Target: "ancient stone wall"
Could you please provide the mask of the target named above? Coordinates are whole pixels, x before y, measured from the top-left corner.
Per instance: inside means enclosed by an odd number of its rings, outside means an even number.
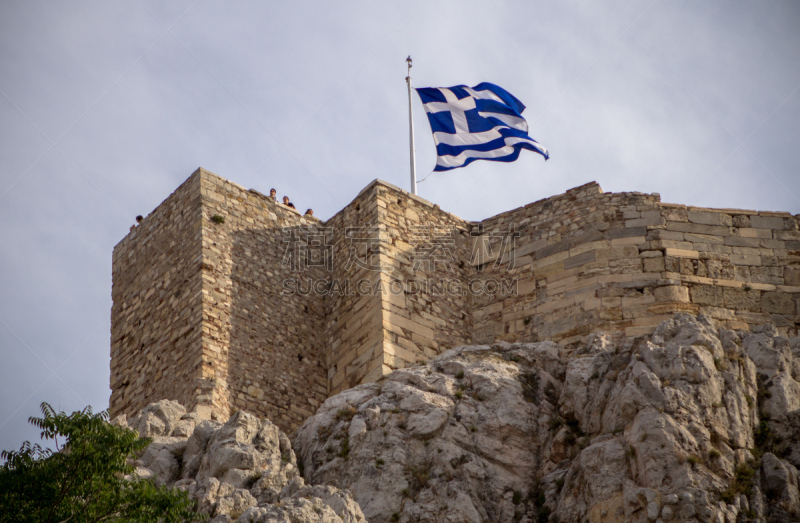
[[[647,334],[676,311],[707,314],[729,328],[744,329],[770,321],[784,334],[796,335],[800,321],[800,236],[797,217],[786,213],[697,208],[661,203],[658,194],[604,193],[594,182],[479,222],[467,222],[414,195],[377,179],[326,223],[304,216],[259,194],[200,169],[123,240],[114,250],[111,367],[111,413],[133,412],[160,398],[174,399],[225,420],[237,408],[269,417],[285,430],[292,431],[331,394],[431,358],[459,344],[552,339],[566,344],[602,330],[633,336]]]
[[[168,397],[224,420],[233,410],[242,409],[268,416],[287,431],[312,414],[327,395],[327,349],[324,333],[325,306],[299,289],[285,288],[285,280],[299,281],[298,275],[326,279],[325,268],[286,258],[293,237],[301,243],[319,231],[319,220],[302,215],[261,195],[200,169],[138,226],[115,248],[113,276],[111,406],[112,414],[135,412],[151,401]],[[294,255],[305,260],[306,251],[289,252]]]
[[[473,268],[460,261],[468,254],[468,223],[409,193],[377,179],[362,191],[355,200],[325,224],[330,231],[335,253],[328,298],[329,388],[331,394],[364,382],[374,381],[394,370],[432,359],[443,347],[451,347],[468,342],[470,330],[469,296],[462,292]],[[449,289],[445,287],[449,282],[456,283]]]
[[[628,337],[650,333],[657,324],[678,311],[708,314],[730,328],[741,329],[771,321],[786,333],[797,333],[800,259],[800,237],[796,218],[787,213],[698,208],[661,203],[659,196],[636,193],[604,193],[595,182],[483,221],[484,230],[499,230],[499,238],[515,227],[518,234],[513,252],[505,251],[497,269],[491,262],[484,267],[485,277],[512,276],[518,280],[518,295],[474,303],[474,341],[481,343],[498,339],[530,341],[552,339],[566,343],[597,331],[623,331]]]
[[[290,430],[312,414],[327,396],[326,371],[326,341],[324,337],[324,304],[307,296],[302,288],[285,286],[286,280],[300,282],[300,275],[316,279],[325,278],[324,267],[307,263],[305,247],[308,237],[319,234],[319,220],[303,217],[294,210],[274,202],[270,198],[227,181],[203,170],[200,175],[202,189],[203,305],[203,377],[213,381],[213,407],[224,419],[231,409],[242,409],[268,417],[285,430]],[[225,219],[222,223],[214,222],[215,216]]]
[[[375,199],[376,183],[368,185],[349,205],[325,223],[333,253],[333,268],[330,274],[331,284],[325,296],[327,317],[326,329],[328,357],[328,381],[329,393],[333,394],[366,381],[374,381],[384,374],[382,359],[384,337],[381,315],[381,294],[375,290],[380,281],[380,267],[379,263],[381,236],[386,233],[378,226],[377,204]]]
[[[201,373],[202,313],[200,179],[194,175],[184,183],[120,242],[113,250],[110,385],[111,389],[110,408],[112,416],[135,413],[149,402],[164,398],[172,398],[193,407]]]
[[[469,343],[471,330],[471,298],[468,285],[475,270],[465,261],[469,259],[471,240],[469,222],[441,210],[438,206],[384,182],[377,186],[378,219],[386,233],[381,251],[383,328],[385,333],[384,364],[391,370],[402,368],[432,359],[443,349]]]

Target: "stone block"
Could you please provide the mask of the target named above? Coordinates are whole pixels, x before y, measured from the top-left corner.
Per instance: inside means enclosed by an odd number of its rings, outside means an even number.
[[[552,263],[538,267],[533,267],[535,276],[538,279],[542,279],[547,277],[550,275],[564,270],[564,261],[560,261]]]
[[[667,230],[704,234],[719,236],[726,236],[731,234],[730,227],[724,226],[707,225],[695,223],[673,222],[667,222]]]
[[[640,217],[643,218],[659,218],[663,216],[662,212],[660,208],[655,208],[657,209],[649,210],[642,210],[641,213]]]
[[[643,267],[645,272],[661,272],[665,270],[665,265],[663,257],[659,258],[647,258],[643,259]]]
[[[604,233],[598,230],[592,230],[588,232],[574,237],[573,237],[568,240],[569,241],[570,249],[584,244],[602,240],[606,239]]]
[[[765,216],[751,216],[750,218],[751,228],[773,229],[782,230],[784,229],[785,221],[783,217]]]
[[[693,244],[695,249],[696,250],[703,251],[707,252],[711,254],[730,254],[732,251],[732,247],[719,244],[705,244],[701,249],[701,244]]]
[[[641,236],[645,236],[648,232],[647,227],[632,227],[634,228],[611,229],[605,232],[605,237],[608,239],[615,239],[632,237]]]
[[[569,240],[565,240],[552,244],[535,251],[535,260],[542,260],[552,256],[556,254],[564,252],[569,250],[570,246]]]
[[[691,302],[700,305],[708,305],[718,307],[723,306],[723,290],[722,288],[709,285],[696,285],[691,288]]]
[[[757,248],[761,246],[759,238],[753,238],[732,236],[724,237],[724,244],[729,246],[748,247]]]
[[[552,255],[542,258],[538,257],[538,250],[537,252],[537,256],[535,261],[531,263],[531,268],[535,270],[544,267],[548,265],[554,264],[565,261],[569,256],[569,250],[562,250],[562,251]],[[560,263],[562,269],[558,269],[563,271],[563,263]]]
[[[682,286],[665,286],[661,287],[657,287],[654,291],[654,297],[657,302],[689,302],[689,288]]]
[[[637,245],[628,245],[626,246],[618,246],[607,249],[603,249],[596,251],[596,260],[615,260],[625,258],[630,258],[638,255],[639,251]]]
[[[686,258],[691,258],[695,259],[699,258],[699,251],[681,249],[669,248],[665,248],[665,256],[669,257]]]
[[[725,308],[705,306],[699,308],[698,312],[705,315],[710,317],[718,321],[735,321],[736,317],[735,312],[729,309]]]
[[[736,254],[755,255],[761,257],[766,257],[774,255],[773,251],[769,249],[746,247],[734,246],[730,246],[731,254]],[[762,258],[762,265],[764,261]]]
[[[730,254],[730,262],[735,265],[760,266],[762,265],[761,256],[756,254]]]
[[[583,309],[586,311],[597,309],[602,306],[602,299],[598,298],[590,298],[583,301],[582,304]]]
[[[764,291],[775,291],[777,288],[777,286],[773,284],[751,282],[744,285],[748,285],[754,289]]]
[[[784,271],[784,284],[788,286],[800,286],[800,268],[785,268]]]
[[[778,292],[765,292],[762,297],[762,311],[765,313],[791,315],[795,314],[796,306],[794,298],[789,294]]]
[[[570,248],[569,252],[570,256],[576,256],[583,253],[609,247],[609,242],[605,240],[601,241],[594,241],[580,244],[574,247]]]
[[[651,216],[651,217],[626,220],[625,225],[626,228],[633,228],[651,226],[661,225],[667,222],[660,215],[656,216]]]
[[[633,237],[620,238],[612,239],[611,242],[612,246],[621,246],[626,245],[641,244],[646,242],[646,236],[637,236]]]
[[[769,314],[747,311],[737,311],[736,315],[741,321],[751,325],[761,325],[770,322],[770,318]]]
[[[714,244],[724,244],[725,238],[721,236],[703,234],[689,233],[683,233],[685,240],[691,242],[695,243]]]
[[[757,290],[745,290],[742,288],[727,287],[723,289],[723,304],[726,308],[738,310],[747,310],[757,312],[761,311],[761,292]]]
[[[695,245],[691,242],[668,240],[651,240],[650,243],[650,249],[666,249],[668,248],[684,250],[693,250]]]
[[[751,281],[757,283],[767,283],[780,285],[784,283],[783,267],[774,267],[756,266],[751,268]]]
[[[688,219],[690,223],[693,223],[707,225],[720,225],[720,213],[716,212],[700,211],[688,211]]]
[[[585,264],[596,260],[596,251],[589,251],[569,258],[564,261],[564,265],[565,269],[569,269],[574,267],[578,267]]]
[[[762,229],[746,227],[738,228],[738,235],[743,238],[772,238],[772,231],[768,229]]]
[[[645,295],[638,297],[622,297],[622,305],[623,309],[654,303],[656,300],[653,295]]]
[[[524,239],[520,238],[515,248],[514,254],[517,256],[524,256],[530,254],[547,246],[547,239],[542,239],[530,242],[531,243],[521,244]],[[477,245],[485,245],[483,242]],[[480,241],[480,238],[477,238],[476,241]]]
[[[800,231],[796,230],[792,230],[788,231],[770,231],[775,239],[786,241],[796,241],[800,240]]]

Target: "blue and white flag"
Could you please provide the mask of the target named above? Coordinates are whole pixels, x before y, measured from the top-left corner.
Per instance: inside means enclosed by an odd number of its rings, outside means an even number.
[[[507,162],[516,161],[522,148],[541,153],[547,161],[550,155],[546,149],[528,136],[528,124],[521,114],[526,107],[518,99],[497,85],[484,82],[472,88],[463,85],[446,88],[420,88],[416,89],[424,105],[431,127],[438,157],[434,171],[444,171],[465,166],[477,159]]]

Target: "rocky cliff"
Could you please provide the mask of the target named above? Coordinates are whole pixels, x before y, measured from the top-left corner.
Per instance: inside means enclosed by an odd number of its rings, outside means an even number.
[[[324,483],[350,489],[369,521],[596,521],[728,521],[747,520],[798,521],[800,514],[796,466],[800,466],[800,338],[782,339],[770,325],[749,333],[717,329],[708,318],[680,315],[661,324],[652,336],[632,341],[601,335],[578,347],[565,348],[551,342],[464,347],[446,352],[427,365],[395,372],[380,383],[362,385],[328,399],[298,432],[295,441],[309,483]]]
[[[289,440],[272,422],[242,411],[235,413],[224,425],[218,422],[200,419],[196,412],[187,413],[184,407],[177,402],[164,400],[149,405],[129,421],[122,415],[111,422],[135,429],[143,436],[154,439],[136,463],[135,476],[184,490],[197,504],[198,512],[210,515],[213,523],[226,523],[234,520],[249,523],[357,523],[366,521],[358,505],[347,491],[328,486],[306,486],[299,472],[296,459]]]
[[[719,329],[707,318],[680,314],[658,326],[653,335],[633,340],[596,334],[586,343],[566,348],[551,342],[462,347],[446,352],[424,366],[395,371],[380,382],[358,386],[328,399],[294,436],[293,445],[273,424],[240,411],[224,425],[200,419],[172,402],[154,403],[130,421],[129,425],[156,439],[139,461],[139,475],[186,489],[202,510],[222,521],[362,521],[378,522],[591,521],[799,521],[800,515],[797,468],[800,464],[800,338],[786,339],[769,324],[748,332]]]

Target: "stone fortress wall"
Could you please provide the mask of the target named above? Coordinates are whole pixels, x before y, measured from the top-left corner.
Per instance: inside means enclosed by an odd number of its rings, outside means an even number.
[[[796,334],[800,323],[800,234],[797,217],[786,213],[697,208],[661,203],[658,194],[604,193],[594,182],[479,222],[468,222],[417,196],[375,179],[352,202],[325,223],[306,216],[200,168],[114,249],[111,366],[111,414],[133,413],[151,401],[169,397],[224,421],[237,408],[267,416],[288,432],[299,426],[328,396],[358,384],[376,380],[395,369],[418,364],[451,347],[467,343],[554,340],[567,345],[593,332],[610,331],[632,336],[650,333],[659,322],[678,311],[708,314],[730,328],[745,329],[770,321],[786,334]]]
[[[515,223],[518,235],[513,253],[504,253],[506,264],[512,256],[514,269],[499,268],[518,279],[518,294],[504,299],[478,303],[473,307],[473,342],[484,343],[497,339],[531,341],[550,339],[567,343],[598,331],[623,331],[628,337],[651,333],[657,324],[679,311],[706,314],[731,329],[745,329],[771,321],[784,334],[797,334],[800,317],[800,236],[797,217],[788,213],[722,209],[709,209],[661,203],[658,194],[604,193],[596,183],[591,183],[484,221],[484,229],[504,231]],[[491,263],[484,272],[492,274]]]
[[[191,402],[196,395],[201,373],[200,347],[203,336],[202,280],[199,276],[202,261],[200,177],[193,176],[183,184],[115,247],[112,260],[112,280],[110,405],[112,412],[136,413],[150,398],[168,397],[184,402]]]
[[[283,279],[290,276],[291,266],[281,265],[285,252],[284,231],[315,230],[320,222],[276,203],[265,196],[199,169],[121,242],[114,249],[110,409],[112,414],[132,414],[158,398],[171,398],[225,420],[235,408],[269,416],[284,427],[296,426],[314,412],[327,396],[324,304],[299,295],[281,295]],[[224,223],[214,223],[214,216],[224,217]],[[311,267],[309,273],[320,272],[321,268]]]

